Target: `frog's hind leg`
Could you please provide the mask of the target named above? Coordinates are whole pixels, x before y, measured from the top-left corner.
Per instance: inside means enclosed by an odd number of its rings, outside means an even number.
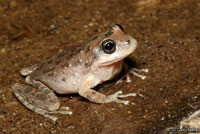
[[[48,102],[44,100],[49,100],[43,94],[39,93],[40,91],[35,89],[29,85],[16,83],[12,88],[13,91],[18,100],[29,109],[35,112],[51,119],[54,121],[58,120],[57,119],[56,117],[49,115],[48,114],[50,110],[57,110],[59,107],[59,103],[56,103],[57,100],[54,100],[54,106],[51,108],[49,109],[47,106],[50,104],[46,104],[47,105],[46,108],[44,103],[48,103]],[[55,109],[52,109],[53,108]]]
[[[34,85],[37,87],[38,85],[38,88],[33,87],[26,84],[22,84],[16,83],[12,88],[13,91],[18,100],[29,109],[35,112],[53,120],[54,121],[58,120],[57,119],[57,117],[49,115],[51,113],[69,114],[73,114],[72,113],[71,111],[55,111],[59,109],[60,105],[59,101],[55,94],[49,89],[40,82],[38,81],[33,81]]]

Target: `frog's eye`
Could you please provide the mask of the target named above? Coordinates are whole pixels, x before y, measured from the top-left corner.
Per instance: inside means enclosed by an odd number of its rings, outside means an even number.
[[[116,44],[115,41],[112,40],[112,39],[108,39],[106,40],[101,43],[101,47],[105,53],[110,54],[114,52],[115,52],[116,48]]]

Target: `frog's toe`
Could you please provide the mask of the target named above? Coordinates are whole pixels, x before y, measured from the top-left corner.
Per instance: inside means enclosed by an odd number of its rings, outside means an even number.
[[[130,75],[131,74],[132,74],[142,79],[143,80],[147,78],[147,76],[142,75],[136,72],[141,72],[148,73],[149,70],[147,69],[141,69],[133,68],[129,70],[126,75],[119,80],[120,81],[115,84],[117,84],[122,81],[123,78],[125,77],[127,83],[130,83],[131,82]]]
[[[137,95],[135,93],[131,93],[123,95],[122,92],[123,91],[119,91],[113,94],[108,96],[108,98],[107,102],[112,102],[121,103],[125,105],[128,105],[129,103],[130,102],[126,100],[122,100],[118,98],[123,98],[131,96],[133,97]]]
[[[131,101],[117,99],[117,100],[113,102],[120,103],[126,105],[128,105],[130,102]]]
[[[48,113],[54,113],[65,114],[72,115],[72,110],[71,112],[69,107],[61,107],[60,110],[62,111],[51,111]]]
[[[147,76],[142,75],[137,73],[137,72],[141,72],[148,73],[149,70],[147,69],[141,69],[133,68],[129,70],[126,75],[125,75],[119,79],[116,83],[117,84],[121,83],[124,78],[125,78],[127,83],[130,83],[131,82],[130,75],[131,74],[132,74],[142,79],[143,80],[147,78]]]
[[[36,66],[33,66],[29,67],[23,68],[20,70],[20,74],[23,76],[26,76],[32,73],[32,71],[36,69]]]
[[[130,69],[129,73],[126,75],[132,74],[142,79],[142,80],[146,79],[147,76],[141,75],[136,72],[141,72],[148,73],[149,71],[149,69],[141,69],[133,68],[131,69]],[[129,77],[129,79],[130,79],[130,78]]]

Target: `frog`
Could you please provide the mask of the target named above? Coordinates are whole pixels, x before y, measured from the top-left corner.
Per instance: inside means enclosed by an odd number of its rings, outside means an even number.
[[[49,58],[35,65],[29,67],[23,68],[20,71],[21,75],[25,77],[26,83],[16,83],[12,86],[12,90],[17,99],[27,108],[54,121],[57,121],[57,117],[51,115],[51,113],[72,114],[72,111],[70,111],[69,107],[60,107],[60,103],[58,98],[56,94],[72,94],[77,93],[81,96],[94,103],[99,103],[99,104],[115,102],[120,103],[127,105],[130,101],[121,99],[127,97],[131,96],[135,96],[135,93],[124,94],[121,90],[107,96],[93,89],[96,86],[104,82],[112,79],[118,75],[122,70],[123,62],[124,58],[125,58],[135,51],[137,44],[137,40],[125,32],[122,26],[118,24],[115,24],[108,27],[107,31],[96,34],[80,45],[75,47],[72,49],[65,48],[60,51],[56,54]]]

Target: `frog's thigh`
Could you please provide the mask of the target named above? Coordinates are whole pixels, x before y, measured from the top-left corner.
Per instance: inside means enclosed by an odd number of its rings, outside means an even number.
[[[58,99],[54,93],[40,82],[36,81],[32,83],[36,85],[40,88],[37,89],[33,87],[26,84],[22,84],[16,83],[12,88],[13,91],[15,95],[18,99],[21,102],[28,108],[34,111],[39,108],[44,110],[51,111],[57,110],[60,106],[59,100]]]

